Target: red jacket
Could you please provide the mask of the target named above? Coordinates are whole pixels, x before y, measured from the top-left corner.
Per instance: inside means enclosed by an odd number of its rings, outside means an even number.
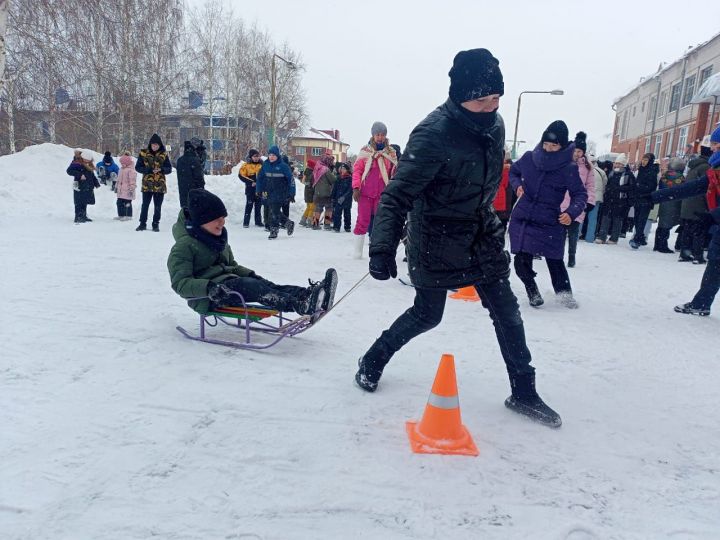
[[[510,163],[505,163],[503,167],[500,184],[497,193],[493,202],[493,206],[498,213],[505,212],[509,213],[511,209],[510,206],[509,177]]]

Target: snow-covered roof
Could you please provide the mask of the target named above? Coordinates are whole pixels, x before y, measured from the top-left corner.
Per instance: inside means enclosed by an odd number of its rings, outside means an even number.
[[[326,140],[331,142],[335,142],[341,144],[348,144],[339,140],[324,132],[314,128],[310,128],[310,129],[293,136],[293,138],[319,139]]]

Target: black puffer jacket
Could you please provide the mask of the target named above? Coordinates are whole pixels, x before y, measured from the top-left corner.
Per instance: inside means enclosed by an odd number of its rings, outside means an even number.
[[[635,186],[633,204],[638,205],[653,206],[651,195],[657,189],[659,173],[659,168],[658,164],[654,162],[654,158],[649,160],[647,167],[642,165],[638,168]]]
[[[478,283],[490,283],[509,275],[509,258],[504,249],[504,230],[492,206],[500,181],[503,162],[505,130],[503,120],[498,114],[492,127],[482,128],[462,113],[456,104],[449,100],[425,118],[412,132],[394,178],[383,192],[373,228],[370,255],[395,253],[407,218],[407,254],[411,280],[417,288],[451,288]]]
[[[186,208],[188,205],[188,195],[190,190],[199,188],[202,189],[205,185],[202,163],[195,149],[191,145],[186,144],[184,150],[184,154],[177,160],[176,167],[179,194],[181,207]]]

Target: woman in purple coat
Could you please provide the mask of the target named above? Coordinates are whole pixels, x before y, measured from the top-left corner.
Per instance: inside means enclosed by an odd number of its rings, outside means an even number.
[[[579,175],[577,166],[573,161],[574,144],[568,144],[568,128],[563,121],[554,121],[543,133],[541,142],[532,152],[528,151],[512,165],[509,175],[510,184],[519,198],[512,212],[509,229],[511,252],[515,255],[514,262],[515,271],[525,285],[531,307],[540,307],[544,302],[534,278],[536,274],[532,268],[534,256],[543,256],[547,263],[554,290],[562,304],[569,308],[577,308],[578,304],[573,297],[567,270],[563,261],[566,227],[585,210],[588,195]],[[564,212],[559,209],[567,191],[570,197],[570,204]]]

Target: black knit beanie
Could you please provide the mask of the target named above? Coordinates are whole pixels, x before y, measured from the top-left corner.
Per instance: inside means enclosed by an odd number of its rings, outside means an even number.
[[[250,149],[248,152],[248,160],[253,158],[253,157],[257,155],[258,157],[260,154],[260,152],[258,150],[254,149]]]
[[[188,200],[188,209],[192,222],[197,225],[203,225],[221,217],[227,217],[227,212],[226,207],[220,198],[212,193],[203,189],[193,189],[189,191]]]
[[[451,80],[449,92],[450,99],[457,104],[494,94],[504,95],[504,83],[498,60],[486,49],[479,48],[460,52],[455,56],[449,75]]]
[[[583,151],[583,154],[586,154],[587,150],[587,136],[585,132],[580,131],[576,134],[574,142],[575,147]]]
[[[551,123],[542,134],[541,143],[549,142],[559,144],[563,148],[567,146],[569,141],[569,132],[566,124],[562,120],[558,120]]]
[[[107,163],[111,163],[112,161],[112,156],[110,151],[107,151],[104,153],[103,162]]]

